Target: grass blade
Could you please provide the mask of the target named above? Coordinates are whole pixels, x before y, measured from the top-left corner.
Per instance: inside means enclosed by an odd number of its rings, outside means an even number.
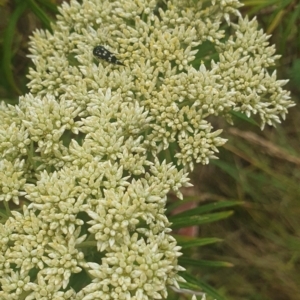
[[[12,46],[13,38],[15,33],[16,25],[20,17],[23,13],[26,8],[26,3],[24,2],[20,2],[22,3],[18,5],[15,10],[12,14],[9,20],[7,28],[4,34],[3,47],[3,59],[2,63],[3,71],[5,75],[5,79],[6,79],[9,85],[17,94],[21,95],[22,93],[18,87],[14,79],[11,63],[12,59]]]
[[[227,218],[233,214],[233,211],[229,211],[225,212],[221,212],[209,214],[202,215],[200,216],[182,217],[178,217],[174,216],[169,218],[170,222],[173,223],[171,227],[174,229],[182,228],[197,225],[218,221],[222,219]]]

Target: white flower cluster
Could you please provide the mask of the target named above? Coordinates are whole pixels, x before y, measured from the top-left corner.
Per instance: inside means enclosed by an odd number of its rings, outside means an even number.
[[[221,129],[215,130],[207,117],[220,115],[230,120],[230,111],[239,111],[248,115],[259,114],[263,124],[274,125],[292,104],[287,92],[281,88],[285,81],[276,80],[276,74],[269,75],[267,68],[275,65],[274,47],[268,45],[268,36],[257,30],[257,23],[241,17],[237,10],[240,4],[237,0],[209,1],[178,0],[166,1],[142,0],[84,0],[80,2],[73,0],[63,4],[52,33],[41,30],[35,31],[31,43],[31,56],[36,68],[29,70],[29,94],[21,97],[18,107],[0,105],[0,200],[4,201],[8,218],[0,228],[0,299],[48,299],[101,300],[120,299],[143,300],[167,298],[167,286],[179,287],[178,282],[183,279],[177,273],[184,269],[178,265],[180,250],[170,232],[170,224],[165,214],[167,194],[172,189],[181,199],[180,187],[190,185],[186,170],[196,163],[208,164],[225,140],[219,137]],[[125,66],[94,58],[92,49],[100,45],[115,56]],[[8,200],[24,207],[21,211],[9,211]],[[226,23],[231,28],[231,34],[222,29]],[[160,158],[163,151],[169,162]]]

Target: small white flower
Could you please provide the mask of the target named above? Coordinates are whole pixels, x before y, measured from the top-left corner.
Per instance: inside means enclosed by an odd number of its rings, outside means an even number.
[[[3,158],[0,162],[0,201],[7,201],[12,200],[15,204],[19,204],[19,198],[25,195],[24,186],[26,182],[26,178],[24,174],[26,170],[25,161],[17,159],[13,163]]]

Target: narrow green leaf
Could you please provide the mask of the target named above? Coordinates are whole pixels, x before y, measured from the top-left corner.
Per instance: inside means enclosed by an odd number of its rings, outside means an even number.
[[[178,243],[182,248],[183,249],[191,248],[192,247],[199,247],[204,246],[210,244],[221,242],[223,241],[222,239],[213,237],[209,238],[194,238],[177,235],[174,235]]]
[[[56,14],[56,13],[60,12],[59,11],[57,7],[57,5],[56,5],[50,1],[46,0],[38,0],[38,4],[39,3],[44,6],[48,9],[52,11],[52,12]]]
[[[213,299],[216,300],[226,300],[226,298],[225,298],[218,293],[215,289],[203,281],[196,278],[190,274],[186,272],[184,272],[180,274],[187,282],[185,283],[180,283],[180,287],[184,287],[183,288],[191,286],[191,288],[195,289],[196,290],[197,289],[204,292],[205,293]]]
[[[289,71],[289,76],[292,84],[296,86],[298,86],[298,84],[300,81],[300,59],[295,59],[292,63],[292,65]],[[176,203],[179,202],[178,200]],[[300,8],[300,5],[299,6]]]
[[[189,265],[190,266],[194,266],[201,267],[205,266],[210,267],[233,267],[233,264],[228,262],[219,261],[201,260],[197,260],[186,257],[180,257],[178,260],[180,265],[185,266]]]
[[[269,6],[270,6],[278,4],[278,0],[263,0],[265,1],[259,0],[243,0],[243,4],[246,6],[252,6],[254,7],[250,10],[249,10],[248,14],[251,15],[255,14],[259,11]]]
[[[191,295],[200,296],[201,300],[204,294],[206,294],[202,291],[199,291],[199,287],[195,285],[185,282],[183,283],[181,283],[179,289],[173,286],[169,287],[172,289],[173,293],[168,293],[168,297],[167,300],[176,300],[189,299],[193,296]],[[182,297],[182,294],[187,296],[190,295],[190,297]],[[208,300],[210,300],[210,298],[205,298]]]
[[[233,214],[233,211],[226,211],[228,212],[223,212],[208,214],[203,215],[199,216],[182,217],[178,218],[180,217],[175,218],[175,216],[169,218],[170,222],[173,223],[171,227],[174,229],[182,228],[197,225],[218,221],[222,219],[227,218]]]
[[[6,220],[5,221],[7,220],[7,213],[4,211],[6,210],[0,209],[0,222],[4,223],[6,223],[2,221]]]
[[[8,83],[15,92],[19,94],[23,94],[22,93],[18,87],[14,79],[11,65],[12,55],[12,46],[13,38],[15,34],[16,25],[18,20],[26,8],[26,4],[27,3],[23,2],[22,3],[18,5],[12,14],[9,19],[8,25],[4,33],[3,48],[3,59],[2,63],[3,71],[5,75],[5,77]]]
[[[239,179],[240,174],[238,169],[234,166],[231,164],[224,161],[218,160],[212,160],[212,162],[211,163],[215,165],[232,177],[235,181],[240,182],[240,177]]]
[[[47,29],[51,32],[52,32],[51,24],[51,20],[48,16],[45,11],[41,9],[37,3],[33,0],[27,0],[29,6],[32,11],[40,20]]]
[[[217,210],[222,208],[235,206],[240,205],[241,205],[245,202],[239,201],[222,201],[218,202],[215,202],[203,205],[200,206],[189,210],[184,211],[173,216],[171,217],[174,218],[178,218],[190,216],[197,216],[210,211]]]
[[[253,119],[248,117],[243,113],[235,111],[231,111],[230,114],[236,117],[253,125],[260,127],[260,125]]]
[[[285,40],[287,39],[293,29],[293,27],[297,27],[297,19],[299,19],[300,13],[300,4],[297,4],[294,9],[290,12],[289,17],[287,20],[287,25],[285,25],[284,32],[282,35]]]
[[[183,200],[179,201],[177,200],[174,202],[170,204],[168,204],[167,210],[167,214],[171,212],[178,207],[179,207],[184,204],[190,202],[195,202],[199,201],[199,197],[197,196],[185,196]]]
[[[273,17],[272,15],[272,20],[268,27],[266,31],[267,34],[272,34],[277,27],[281,24],[282,24],[282,21],[285,15],[285,11],[283,10],[277,10],[277,12]]]

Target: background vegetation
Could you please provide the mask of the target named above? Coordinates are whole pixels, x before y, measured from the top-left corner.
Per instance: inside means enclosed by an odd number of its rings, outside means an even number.
[[[174,228],[182,245],[186,245],[181,263],[186,266],[189,272],[202,280],[194,284],[201,285],[210,295],[215,294],[206,283],[215,288],[224,300],[280,300],[299,299],[300,291],[300,159],[300,118],[297,106],[289,110],[288,119],[276,128],[266,127],[264,131],[260,130],[255,121],[236,115],[234,127],[216,119],[215,127],[225,128],[223,135],[229,142],[220,151],[219,160],[212,162],[207,166],[198,166],[193,174],[194,187],[185,191],[184,207],[176,208],[180,203],[172,201],[172,194],[168,211],[174,222]],[[56,7],[63,1],[57,0],[0,0],[0,98],[11,104],[18,103],[18,96],[28,92],[26,86],[28,69],[31,63],[27,57],[29,36],[36,28],[49,28],[50,20],[55,19]],[[300,85],[300,11],[300,3],[296,0],[244,0],[243,15],[256,16],[262,28],[271,35],[270,42],[276,45],[277,53],[282,55],[277,67],[278,79],[291,79],[285,88],[291,91],[292,99],[299,105]],[[190,213],[208,217],[188,224],[201,224],[201,226],[186,228],[187,223],[180,223]],[[185,297],[170,293],[170,299]],[[191,248],[187,245],[189,241],[199,248]],[[182,236],[199,237],[197,241]],[[171,215],[176,211],[182,213],[176,217]],[[183,214],[182,209],[191,209]],[[234,205],[229,211],[225,208]]]

